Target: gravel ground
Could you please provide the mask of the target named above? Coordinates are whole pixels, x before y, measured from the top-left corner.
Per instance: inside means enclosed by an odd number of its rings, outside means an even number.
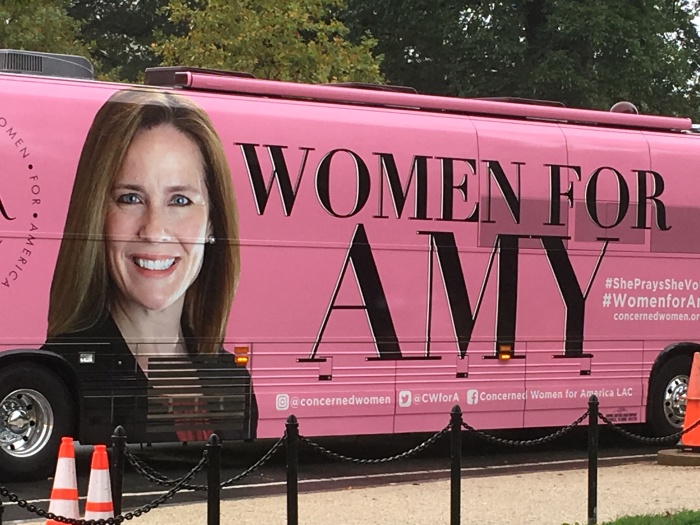
[[[485,477],[462,477],[462,523],[485,525],[561,525],[587,522],[587,471],[583,469]],[[396,484],[366,488],[353,488],[330,492],[304,493],[299,496],[299,525],[419,525],[450,524],[450,494],[449,481]],[[700,510],[700,467],[676,467],[659,465],[651,461],[598,469],[598,523],[624,515],[654,513],[687,509]],[[221,502],[221,523],[241,525],[286,525],[286,504],[284,495]],[[206,524],[206,504],[185,504],[161,507],[131,522],[140,525]]]

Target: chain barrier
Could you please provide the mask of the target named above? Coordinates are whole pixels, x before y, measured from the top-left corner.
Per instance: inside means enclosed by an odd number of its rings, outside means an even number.
[[[206,451],[199,463],[170,490],[151,502],[131,512],[111,518],[95,520],[74,519],[58,516],[54,514],[27,502],[0,484],[0,496],[6,497],[9,501],[15,503],[21,508],[42,518],[72,525],[118,525],[127,520],[131,520],[151,511],[167,501],[180,491],[185,489],[185,485],[189,483],[204,467],[207,463]]]
[[[409,450],[396,455],[383,458],[371,459],[352,458],[330,450],[314,442],[303,436],[299,436],[299,439],[321,454],[331,458],[357,464],[380,464],[410,457],[427,448],[434,444],[437,440],[451,430],[451,422],[445,427],[436,433],[424,442]]]
[[[677,440],[683,435],[694,429],[700,425],[700,419],[684,430],[671,435],[660,437],[651,437],[635,434],[617,425],[602,414],[597,417],[616,432],[626,437],[642,443],[651,445],[672,443]]]
[[[107,519],[94,520],[74,519],[58,516],[24,500],[0,484],[0,495],[19,507],[42,518],[72,525],[119,525],[125,521],[140,517],[161,505],[183,490],[208,491],[207,485],[194,485],[189,483],[208,463],[207,450],[196,466],[187,474],[179,478],[171,479],[152,468],[143,460],[132,453],[129,449],[125,448],[124,453],[125,457],[136,472],[154,484],[172,489],[151,502],[133,511]],[[330,458],[358,464],[381,464],[411,457],[431,446],[452,429],[452,422],[420,444],[402,453],[383,458],[369,459],[354,458],[330,450],[304,436],[299,436],[299,440],[321,454]],[[589,409],[571,424],[543,437],[527,440],[514,440],[497,437],[476,429],[467,423],[462,421],[462,427],[485,441],[501,445],[521,447],[541,445],[551,442],[567,434],[591,415]],[[668,436],[658,437],[643,436],[626,430],[599,413],[597,417],[619,434],[645,444],[664,444],[677,440],[683,435],[700,426],[700,419],[686,429]],[[275,444],[253,465],[239,474],[221,483],[220,487],[225,488],[249,475],[266,464],[285,443],[287,436],[286,431]]]
[[[183,478],[178,478],[172,479],[160,473],[151,467],[143,460],[126,448],[125,451],[125,457],[136,472],[149,481],[157,485],[165,487],[171,487],[181,482]],[[272,447],[269,451],[264,454],[259,460],[246,470],[235,476],[221,483],[220,487],[225,488],[239,481],[264,466],[283,445],[286,438],[286,431]],[[207,485],[197,485],[185,484],[182,489],[205,492],[209,489]]]
[[[462,424],[463,428],[473,433],[478,437],[488,442],[509,446],[523,447],[541,445],[551,442],[570,432],[588,417],[590,412],[588,410],[572,423],[550,434],[539,438],[528,440],[514,440],[496,437],[476,429],[464,421]]]

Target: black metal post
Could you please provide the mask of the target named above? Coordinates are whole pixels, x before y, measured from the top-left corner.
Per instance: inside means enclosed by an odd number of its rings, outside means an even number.
[[[220,525],[220,494],[221,490],[220,483],[221,457],[221,442],[217,434],[212,434],[207,443],[206,450],[208,459],[207,472],[207,491],[208,495],[207,510],[207,525]]]
[[[2,501],[0,498],[0,525],[2,525],[2,519],[4,510]]]
[[[460,525],[461,499],[461,480],[462,426],[462,413],[459,406],[455,405],[451,411],[451,501],[451,512],[450,525]]]
[[[599,430],[598,422],[599,410],[599,402],[597,397],[594,395],[589,398],[588,435],[588,525],[597,525],[597,477],[598,464]]]
[[[286,423],[287,479],[287,525],[298,525],[298,444],[299,438],[298,421],[294,415],[290,415],[287,419]]]
[[[124,452],[127,438],[125,429],[120,425],[115,428],[112,438],[113,447],[112,454],[111,482],[113,505],[115,516],[121,515],[122,505],[123,483],[125,460]]]

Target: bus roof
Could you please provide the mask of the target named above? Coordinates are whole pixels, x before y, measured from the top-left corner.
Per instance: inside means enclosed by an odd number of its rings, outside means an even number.
[[[552,105],[482,99],[450,97],[419,94],[408,88],[377,87],[373,90],[362,84],[361,89],[345,84],[314,84],[255,79],[252,75],[182,67],[169,68],[149,68],[146,72],[146,84],[175,87],[191,90],[211,91],[271,97],[410,109],[422,111],[441,112],[548,121],[601,126],[678,132],[694,130],[690,118],[621,113],[605,111],[570,108]]]

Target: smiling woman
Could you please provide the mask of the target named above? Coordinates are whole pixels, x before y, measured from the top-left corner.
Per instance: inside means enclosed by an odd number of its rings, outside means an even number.
[[[165,337],[162,342],[142,343],[136,351],[142,369],[148,367],[142,354],[185,353],[181,320],[186,291],[196,279],[203,265],[205,236],[211,236],[210,208],[205,177],[205,164],[197,144],[170,123],[141,131],[136,134],[108,198],[105,223],[106,249],[109,273],[116,286],[111,312],[123,334],[138,340],[143,333],[156,333]]]
[[[121,423],[131,435],[174,433],[182,440],[206,439],[217,424],[227,427],[232,438],[254,438],[257,412],[248,374],[222,347],[239,271],[238,223],[231,177],[221,142],[206,113],[182,96],[147,90],[126,90],[115,93],[96,114],[81,155],[51,289],[47,343],[42,348],[60,353],[76,367],[87,406],[81,408],[94,413],[91,429],[102,420],[102,435]],[[116,396],[110,417],[99,417],[100,401],[107,395]],[[232,401],[236,407],[223,419],[221,407]]]

